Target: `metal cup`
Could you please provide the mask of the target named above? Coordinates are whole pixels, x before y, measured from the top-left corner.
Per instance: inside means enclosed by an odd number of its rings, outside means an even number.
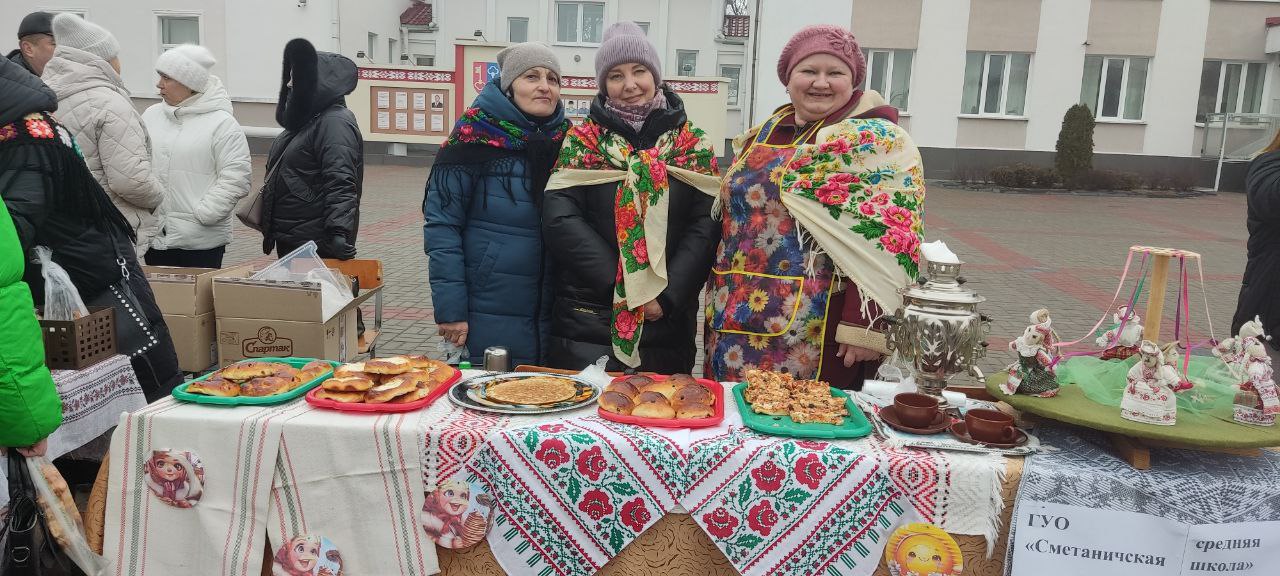
[[[491,372],[506,372],[510,370],[508,350],[505,347],[496,346],[486,348],[484,352],[484,370]]]

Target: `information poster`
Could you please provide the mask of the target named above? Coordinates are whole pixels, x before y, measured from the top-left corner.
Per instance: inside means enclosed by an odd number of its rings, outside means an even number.
[[[389,93],[385,91],[378,91],[377,94],[377,109],[386,109],[390,107],[390,100]]]
[[[444,89],[374,86],[370,86],[370,101],[374,104],[371,113],[371,132],[382,134],[417,136],[447,136],[448,98],[450,93]]]
[[[413,130],[416,132],[426,132],[426,114],[416,113],[413,116]]]
[[[431,125],[430,132],[442,132],[444,129],[444,119],[443,115],[437,114],[433,114],[431,117]]]
[[[390,128],[390,113],[385,111],[378,111],[377,114],[377,118],[376,127],[379,129],[385,130]]]
[[[426,110],[426,94],[422,92],[415,92],[413,95],[413,99],[414,103],[413,108],[415,110]]]
[[[396,96],[395,100],[397,109],[408,109],[408,92],[399,91],[401,92],[396,92]]]
[[[405,112],[397,112],[395,119],[395,129],[401,131],[408,130],[408,114]]]

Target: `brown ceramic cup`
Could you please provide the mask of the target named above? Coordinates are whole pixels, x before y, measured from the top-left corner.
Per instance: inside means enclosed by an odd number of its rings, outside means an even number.
[[[935,398],[924,394],[914,393],[902,393],[894,396],[894,409],[900,423],[912,428],[925,428],[929,426],[939,424],[945,416],[939,408],[939,401]]]
[[[965,416],[966,431],[971,439],[981,442],[1007,444],[1014,442],[1017,437],[1017,432],[1013,417],[997,410],[983,409],[974,409],[968,411]]]

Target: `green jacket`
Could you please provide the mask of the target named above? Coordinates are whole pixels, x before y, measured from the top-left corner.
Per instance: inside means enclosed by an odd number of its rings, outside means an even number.
[[[34,311],[34,305],[28,286],[22,281],[25,265],[22,248],[8,209],[0,211],[0,447],[25,447],[36,443],[47,436],[62,423],[61,401],[49,371],[44,362],[44,351],[41,333]],[[8,61],[0,61],[0,137],[5,134],[5,127],[18,119],[14,104],[20,95],[40,94],[39,81]],[[23,127],[19,120],[16,127]]]

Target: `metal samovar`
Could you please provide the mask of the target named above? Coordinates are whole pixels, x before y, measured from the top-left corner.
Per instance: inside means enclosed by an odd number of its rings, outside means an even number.
[[[929,261],[927,265],[928,277],[920,277],[916,283],[899,289],[904,304],[888,320],[890,325],[886,336],[888,348],[912,365],[918,392],[938,398],[941,408],[948,409],[947,402],[941,395],[952,375],[970,371],[981,383],[986,380],[976,362],[985,355],[985,336],[990,330],[990,318],[979,313],[976,307],[986,299],[961,285],[966,281],[958,275],[962,262],[938,263]]]

